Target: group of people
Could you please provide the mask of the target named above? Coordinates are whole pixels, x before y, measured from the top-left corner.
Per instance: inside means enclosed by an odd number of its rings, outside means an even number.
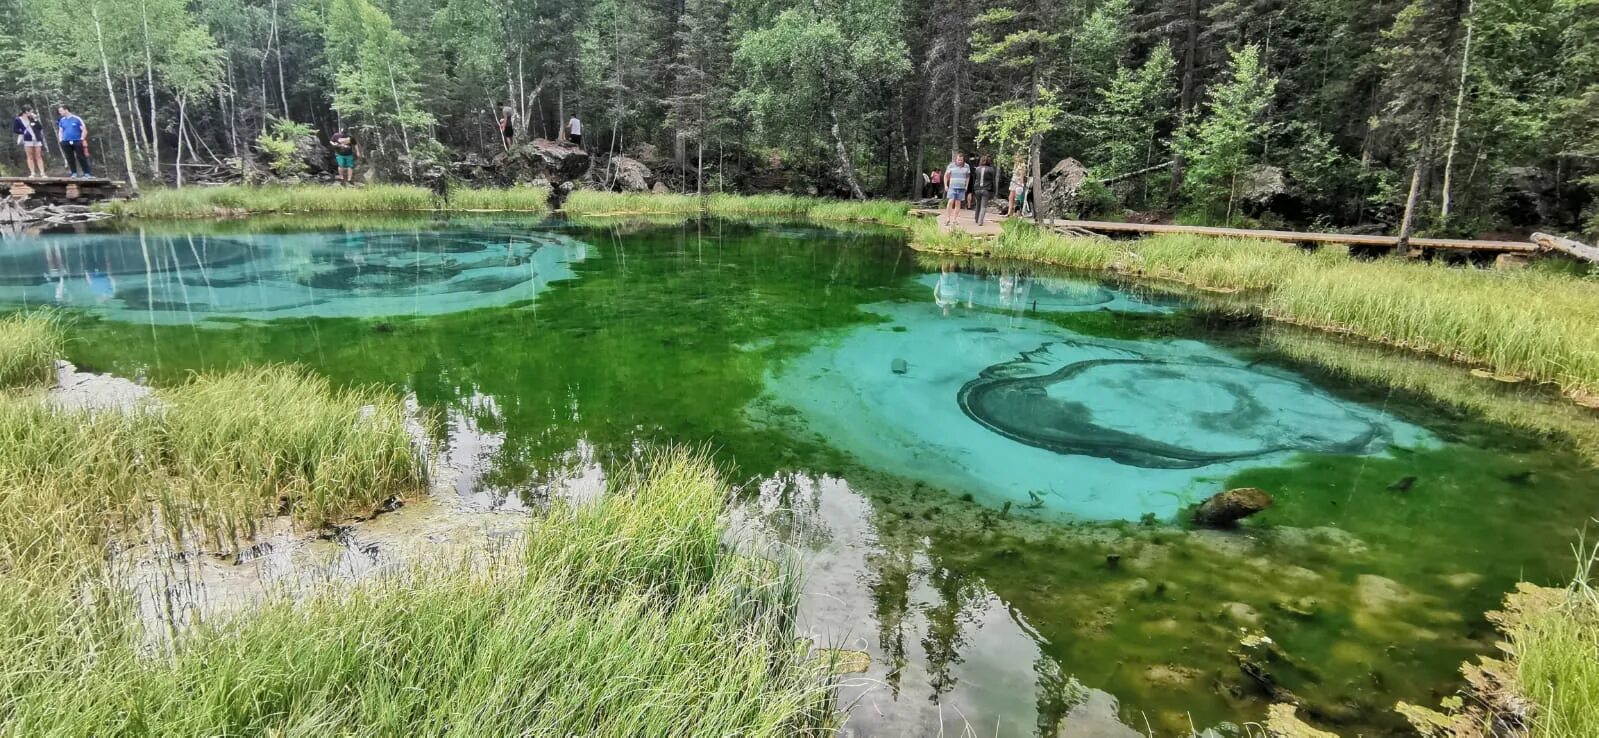
[[[86,123],[63,104],[57,108],[56,134],[70,178],[92,178]],[[13,121],[13,131],[17,143],[24,151],[30,178],[43,178],[48,176],[44,158],[44,148],[45,144],[44,125],[36,111],[31,107],[25,106]]]
[[[991,198],[997,190],[1001,175],[994,166],[991,157],[985,154],[978,159],[975,167],[969,164],[965,153],[957,153],[943,171],[935,170],[923,176],[924,184],[931,189],[931,196],[945,199],[945,212],[940,222],[946,226],[953,225],[963,208],[971,208],[976,225],[983,225]],[[1016,215],[1025,205],[1030,179],[1027,174],[1025,158],[1017,157],[1013,163],[1005,210],[1006,215]]]
[[[498,125],[504,147],[508,151],[513,147],[515,132],[514,122],[515,118],[515,113],[509,102],[502,103]],[[562,129],[566,141],[581,148],[583,137],[583,124],[579,117],[574,113]]]

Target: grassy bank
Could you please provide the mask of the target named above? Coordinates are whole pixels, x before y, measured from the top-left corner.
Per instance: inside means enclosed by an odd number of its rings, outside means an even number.
[[[746,195],[713,194],[703,197],[691,195],[602,192],[577,189],[566,200],[561,208],[568,214],[587,216],[674,214],[707,214],[725,216],[777,216],[820,221],[868,222],[903,226],[909,222],[907,202],[880,200],[857,201],[824,199],[789,195]]]
[[[1065,237],[1010,222],[1000,238],[982,243],[959,235],[931,234],[919,243],[941,251],[1019,259],[1176,282],[1203,289],[1253,293],[1269,318],[1344,333],[1491,368],[1497,372],[1557,383],[1575,397],[1599,397],[1599,333],[1590,328],[1599,322],[1599,284],[1563,275],[1531,270],[1509,271],[1462,268],[1389,259],[1359,262],[1340,249],[1324,248],[1312,253],[1266,241],[1181,235],[1159,235],[1132,241]]]
[[[1584,566],[1566,590],[1539,598],[1537,604],[1512,610],[1506,622],[1516,683],[1522,695],[1534,702],[1530,734],[1536,738],[1584,738],[1599,735],[1599,591],[1594,588],[1592,567],[1599,550],[1592,550]]]
[[[90,609],[71,589],[26,580],[27,597],[0,599],[0,705],[0,732],[18,735],[213,735],[317,733],[362,736],[469,734],[492,735],[716,735],[785,736],[830,734],[831,696],[820,665],[796,645],[793,624],[797,593],[791,573],[729,551],[724,544],[726,490],[703,457],[673,453],[596,505],[559,511],[533,524],[522,551],[487,565],[422,567],[378,582],[329,590],[304,602],[271,602],[243,618],[208,623],[179,637],[168,655],[148,657],[130,615]],[[114,600],[114,589],[96,587],[102,603]]]
[[[404,185],[372,185],[357,187],[343,187],[324,185],[256,186],[225,186],[146,190],[138,199],[111,202],[105,206],[108,211],[118,215],[145,218],[196,218],[263,213],[392,212],[450,210],[496,210],[542,212],[547,208],[548,188],[526,186],[483,189],[459,188],[452,191],[447,201],[438,198],[427,188]]]

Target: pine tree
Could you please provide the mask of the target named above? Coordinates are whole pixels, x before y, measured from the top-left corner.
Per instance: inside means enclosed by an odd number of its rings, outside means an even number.
[[[1098,91],[1098,101],[1092,113],[1082,119],[1079,124],[1086,144],[1086,152],[1096,174],[1102,179],[1123,176],[1156,165],[1168,153],[1159,137],[1162,129],[1169,121],[1176,92],[1173,79],[1175,63],[1169,44],[1161,43],[1140,67],[1120,66],[1107,86]]]
[[[674,94],[668,101],[669,123],[692,139],[696,147],[695,193],[704,193],[704,150],[708,139],[719,138],[730,121],[728,106],[731,93],[727,86],[730,51],[728,36],[729,5],[727,0],[686,0],[677,28],[677,54],[671,66]]]

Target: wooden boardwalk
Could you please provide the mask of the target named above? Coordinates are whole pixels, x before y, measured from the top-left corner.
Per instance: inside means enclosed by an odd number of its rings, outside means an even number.
[[[94,202],[113,198],[119,194],[124,183],[106,178],[81,178],[57,177],[32,178],[26,177],[0,177],[0,185],[14,198],[38,197],[50,201],[63,202],[80,200]]]
[[[1399,240],[1393,236],[1307,232],[1116,222],[1050,219],[1045,222],[1045,226],[1068,235],[1097,234],[1136,234],[1141,235],[1171,233],[1270,240],[1300,244],[1319,243],[1395,248]],[[1494,253],[1534,253],[1540,250],[1539,245],[1531,241],[1506,241],[1428,238],[1412,237],[1409,242],[1413,248],[1487,252]],[[982,226],[976,226],[970,211],[963,211],[954,226],[961,231],[979,237],[998,236],[1001,217],[988,218]],[[940,211],[921,209],[912,212],[919,217],[942,217]]]

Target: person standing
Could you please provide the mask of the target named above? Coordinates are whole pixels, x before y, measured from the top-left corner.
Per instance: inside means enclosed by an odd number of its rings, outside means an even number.
[[[347,130],[342,128],[331,137],[330,142],[334,151],[337,171],[337,181],[346,184],[353,184],[353,171],[357,159],[360,155],[360,147]]]
[[[512,149],[515,130],[514,127],[514,111],[508,102],[501,105],[501,113],[498,123],[499,128],[502,138],[502,142],[506,150]]]
[[[1018,156],[1013,159],[1013,168],[1009,192],[1009,200],[1007,214],[1012,217],[1018,215],[1018,207],[1019,197],[1025,192],[1025,188],[1027,176],[1025,158]]]
[[[573,144],[581,148],[582,144],[583,125],[578,116],[574,113],[567,124],[568,140]]]
[[[942,198],[944,193],[943,182],[943,173],[939,170],[934,169],[930,174],[931,185],[934,197]]]
[[[982,155],[978,165],[972,172],[972,189],[974,200],[974,222],[979,226],[983,224],[987,205],[994,189],[996,173],[989,155]]]
[[[947,194],[946,219],[946,225],[953,226],[958,217],[966,197],[971,175],[971,168],[965,161],[964,153],[957,153],[954,160],[943,172]]]
[[[46,174],[43,152],[44,141],[42,124],[32,107],[25,106],[13,122],[13,131],[17,138],[18,144],[23,148],[29,171],[29,178],[44,178]]]
[[[93,178],[87,145],[87,128],[83,120],[71,112],[67,105],[60,105],[58,109],[57,133],[60,144],[69,172],[69,178]]]

